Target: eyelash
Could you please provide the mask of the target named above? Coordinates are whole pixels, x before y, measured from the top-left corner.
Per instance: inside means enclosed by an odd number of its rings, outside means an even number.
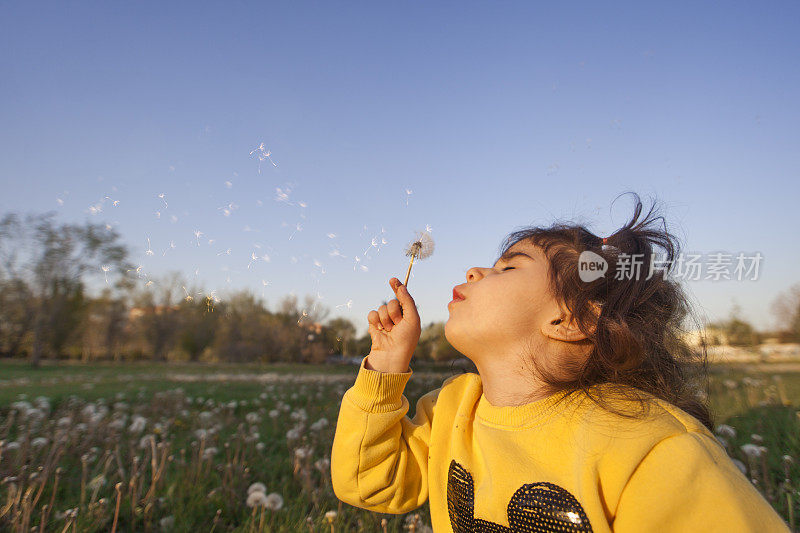
[[[505,271],[506,270],[516,268],[514,267],[507,267],[501,270]]]

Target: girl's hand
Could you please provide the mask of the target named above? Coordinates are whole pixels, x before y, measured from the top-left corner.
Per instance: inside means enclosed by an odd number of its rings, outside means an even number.
[[[367,318],[369,323],[368,329],[372,342],[372,346],[367,362],[369,368],[384,372],[407,372],[415,349],[420,338],[421,330],[420,318],[414,301],[407,289],[397,278],[391,278],[389,282],[397,297],[378,309],[370,311]]]

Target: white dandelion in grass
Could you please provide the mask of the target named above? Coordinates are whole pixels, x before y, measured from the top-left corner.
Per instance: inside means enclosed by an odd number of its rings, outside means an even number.
[[[411,257],[411,259],[404,283],[407,286],[411,270],[415,259],[425,259],[431,256],[435,248],[435,244],[429,231],[417,231],[417,236],[412,242],[408,244],[405,250],[405,255]]]
[[[259,482],[254,482],[256,483],[251,484],[248,489],[247,492],[248,495],[253,493],[254,492],[259,492],[266,493],[266,487],[263,483]]]
[[[281,495],[277,493],[271,493],[266,496],[265,507],[269,510],[275,511],[280,510],[283,506],[284,501]]]

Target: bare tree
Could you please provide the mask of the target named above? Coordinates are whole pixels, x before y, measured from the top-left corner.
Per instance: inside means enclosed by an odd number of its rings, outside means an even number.
[[[180,272],[172,272],[159,279],[154,280],[154,288],[146,290],[136,296],[136,306],[143,310],[143,314],[137,321],[140,326],[140,332],[144,337],[155,361],[166,361],[168,352],[177,342],[180,322],[178,305],[182,298],[180,288],[183,284]]]
[[[117,243],[118,233],[99,224],[68,224],[56,225],[52,219],[55,213],[51,212],[42,215],[27,215],[23,218],[15,213],[6,214],[0,223],[0,279],[14,283],[23,282],[29,289],[32,296],[28,303],[31,307],[33,344],[30,363],[37,367],[45,350],[58,351],[73,333],[74,319],[68,319],[69,313],[86,311],[83,302],[84,278],[90,274],[106,279],[110,277],[118,288],[131,282],[125,278],[126,271],[133,266],[126,262],[127,248]]]
[[[800,341],[800,282],[789,288],[785,293],[779,295],[773,302],[772,311],[775,316],[779,328],[788,333],[791,339],[795,341]]]
[[[33,296],[31,290],[25,282],[19,279],[0,280],[0,354],[7,356],[14,356],[20,353],[25,337],[32,329],[35,317],[35,307],[31,305]]]

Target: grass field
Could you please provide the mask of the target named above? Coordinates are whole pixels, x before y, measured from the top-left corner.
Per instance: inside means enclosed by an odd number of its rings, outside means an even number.
[[[423,531],[430,522],[428,504],[407,515],[388,515],[369,512],[339,502],[330,487],[329,456],[341,396],[355,379],[356,366],[143,364],[91,365],[47,364],[35,370],[23,362],[0,362],[0,505],[0,528],[4,531],[193,531]],[[773,366],[713,367],[709,401],[721,436],[730,454],[788,523],[796,523],[800,449],[800,368]],[[454,372],[447,366],[418,365],[406,389],[412,416],[416,400]]]

